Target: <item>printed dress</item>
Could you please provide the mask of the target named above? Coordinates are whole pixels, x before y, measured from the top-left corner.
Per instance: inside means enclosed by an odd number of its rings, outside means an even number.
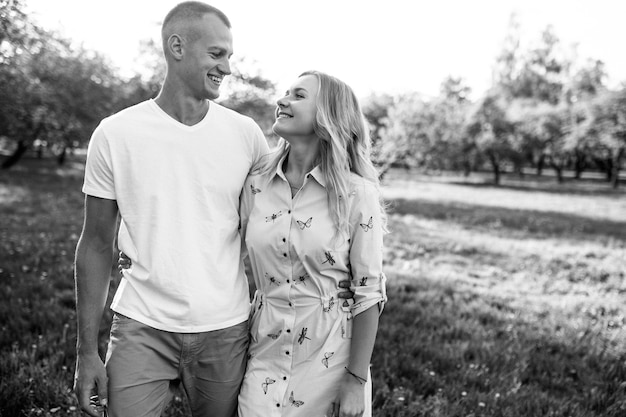
[[[249,360],[239,398],[239,417],[324,416],[337,395],[340,381],[345,374],[349,358],[352,317],[379,303],[381,311],[386,298],[385,277],[382,271],[382,250],[383,238],[377,189],[373,184],[356,175],[352,175],[349,199],[350,234],[333,241],[334,227],[329,212],[324,180],[318,166],[307,174],[303,186],[293,198],[287,181],[281,168],[282,162],[275,173],[249,177],[241,198],[242,227],[257,289],[251,312]],[[353,300],[345,303],[337,297],[340,281],[350,279],[355,293]],[[371,415],[371,377],[366,386],[365,416]]]

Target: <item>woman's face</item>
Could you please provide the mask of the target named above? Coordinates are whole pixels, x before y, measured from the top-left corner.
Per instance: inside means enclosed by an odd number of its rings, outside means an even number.
[[[277,101],[276,120],[273,126],[273,131],[280,136],[286,139],[299,136],[304,137],[314,135],[314,125],[317,113],[316,105],[319,87],[319,80],[313,75],[306,75],[297,79],[291,86],[284,96]]]

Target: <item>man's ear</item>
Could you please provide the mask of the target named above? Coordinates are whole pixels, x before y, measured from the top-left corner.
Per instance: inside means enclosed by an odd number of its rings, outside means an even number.
[[[177,34],[172,34],[168,39],[166,44],[168,51],[172,58],[178,61],[182,59],[183,55],[183,40],[181,36]]]

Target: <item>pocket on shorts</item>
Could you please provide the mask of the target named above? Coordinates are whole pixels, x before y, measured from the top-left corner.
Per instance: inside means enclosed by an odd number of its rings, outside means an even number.
[[[126,316],[119,313],[114,313],[112,320],[111,328],[118,327],[116,328],[122,327],[126,327],[132,324],[132,323],[136,323],[136,321]]]

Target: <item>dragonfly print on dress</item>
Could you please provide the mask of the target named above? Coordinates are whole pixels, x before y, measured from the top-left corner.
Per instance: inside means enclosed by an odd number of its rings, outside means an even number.
[[[306,338],[306,340],[311,340],[310,338],[306,336],[308,329],[307,327],[303,327],[301,331],[298,338],[298,342],[301,346]]]
[[[329,263],[331,266],[334,265],[336,261],[335,260],[330,251],[325,251],[324,255],[325,255],[326,260],[322,262],[322,264]]]
[[[306,279],[309,278],[309,274],[307,273],[306,273],[303,275],[298,276],[294,283],[295,285],[302,284],[306,286]]]
[[[326,313],[331,311],[335,304],[335,300],[334,297],[331,296],[330,300],[329,298],[328,304],[327,306],[323,305],[323,311],[326,312]]]
[[[270,276],[266,271],[265,273],[265,277],[268,281],[269,280],[271,286],[273,284],[278,286],[282,283],[281,282],[277,280],[274,276]]]
[[[278,211],[277,213],[273,213],[269,216],[265,216],[266,222],[270,222],[274,223],[274,222],[278,217],[282,216],[282,211]]]

